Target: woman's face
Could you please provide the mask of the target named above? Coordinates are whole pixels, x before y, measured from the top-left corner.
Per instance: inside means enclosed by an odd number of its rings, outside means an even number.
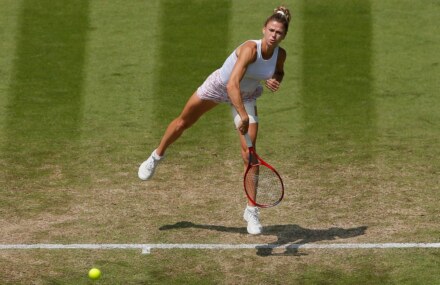
[[[277,46],[285,37],[285,28],[283,24],[279,22],[275,21],[271,21],[267,23],[267,24],[263,29],[264,40],[265,40],[268,46]]]

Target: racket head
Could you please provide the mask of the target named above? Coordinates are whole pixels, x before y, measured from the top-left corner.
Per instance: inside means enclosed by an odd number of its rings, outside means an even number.
[[[247,168],[244,175],[244,189],[248,199],[255,206],[262,208],[272,207],[278,205],[282,200],[284,196],[284,185],[281,177],[275,168],[260,158],[256,153],[253,147],[249,147],[249,160]]]

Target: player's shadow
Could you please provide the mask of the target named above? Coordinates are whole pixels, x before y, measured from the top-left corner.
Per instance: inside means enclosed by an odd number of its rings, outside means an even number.
[[[262,235],[269,236],[273,236],[277,237],[277,240],[264,246],[257,247],[257,255],[263,256],[276,255],[305,255],[305,253],[300,253],[298,250],[298,245],[303,244],[339,239],[344,239],[364,235],[367,228],[366,226],[362,226],[351,228],[332,227],[327,229],[309,229],[293,224],[287,224],[285,225],[264,226]],[[168,230],[190,228],[197,228],[232,233],[247,234],[247,230],[246,227],[228,227],[222,226],[197,224],[186,221],[182,221],[171,225],[165,225],[159,228],[159,230]],[[286,250],[281,253],[274,253],[274,248],[281,247]]]

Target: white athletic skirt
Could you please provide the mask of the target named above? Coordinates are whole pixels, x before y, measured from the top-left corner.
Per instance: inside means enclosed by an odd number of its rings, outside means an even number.
[[[208,77],[200,87],[198,88],[196,93],[199,98],[203,100],[208,100],[213,101],[217,103],[230,103],[230,100],[227,94],[226,85],[222,81],[220,75],[220,70],[216,70],[210,75]],[[243,102],[254,101],[261,96],[264,88],[260,85],[252,92],[241,92]]]

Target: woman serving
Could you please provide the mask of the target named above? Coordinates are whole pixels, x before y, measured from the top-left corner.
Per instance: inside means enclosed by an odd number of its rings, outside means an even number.
[[[248,148],[243,135],[248,133],[255,147],[258,131],[258,122],[256,100],[262,95],[263,89],[260,82],[265,80],[265,86],[273,92],[278,90],[284,75],[284,64],[286,57],[286,51],[279,45],[286,36],[291,17],[288,9],[281,5],[275,9],[271,16],[266,19],[262,30],[264,38],[257,40],[248,40],[234,50],[225,61],[222,67],[213,72],[189,99],[180,115],[169,124],[158,146],[151,154],[148,159],[139,166],[138,177],[143,180],[151,179],[157,166],[162,160],[168,147],[173,143],[204,114],[219,104],[224,103],[230,104],[235,125],[238,131],[241,144],[241,152],[245,169],[248,164]],[[243,216],[247,223],[247,231],[251,234],[259,234],[263,231],[259,218],[259,209],[249,201]]]

